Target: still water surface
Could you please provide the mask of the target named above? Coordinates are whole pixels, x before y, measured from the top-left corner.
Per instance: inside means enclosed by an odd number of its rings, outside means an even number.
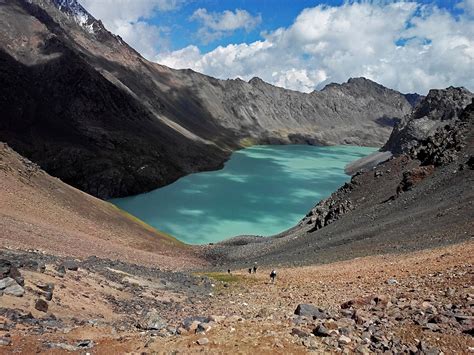
[[[256,146],[235,152],[222,170],[192,174],[182,178],[170,185],[136,196],[110,200],[116,205],[141,219],[156,228],[170,234],[187,243],[198,244],[220,241],[233,236],[248,234],[269,236],[278,233],[293,226],[320,200],[328,196],[350,178],[344,172],[344,166],[348,163],[374,152],[377,148],[350,146],[319,147],[304,145],[272,146]]]

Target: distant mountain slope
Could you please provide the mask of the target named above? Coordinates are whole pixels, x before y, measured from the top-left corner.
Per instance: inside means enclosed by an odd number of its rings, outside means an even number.
[[[158,232],[135,218],[121,211],[111,204],[88,195],[50,176],[33,163],[22,157],[5,144],[0,142],[0,248],[36,249],[61,256],[82,257],[95,256],[175,269],[187,266],[195,267],[206,263],[196,255],[192,249],[166,234]]]
[[[232,151],[246,145],[260,143],[286,143],[382,145],[390,134],[393,124],[413,109],[404,95],[363,78],[353,79],[342,85],[330,84],[323,91],[306,94],[275,87],[256,78],[246,82],[239,80],[219,80],[188,70],[174,70],[145,60],[119,37],[109,32],[74,0],[0,0],[0,104],[4,112],[0,124],[0,140],[6,141],[19,152],[41,165],[46,171],[87,192],[103,198],[128,195],[146,191],[171,182],[182,175],[192,172],[220,167]]]

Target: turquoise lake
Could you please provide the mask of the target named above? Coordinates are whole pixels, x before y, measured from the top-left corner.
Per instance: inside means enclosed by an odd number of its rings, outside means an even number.
[[[187,243],[194,244],[202,244],[220,241],[234,236],[247,234],[269,236],[285,230],[293,226],[320,200],[327,197],[351,178],[343,172],[346,164],[374,152],[377,148],[346,146],[319,147],[303,145],[272,146],[256,146],[235,152],[222,170],[191,174],[169,185],[150,192],[130,197],[111,200],[111,202],[156,228],[170,234]]]

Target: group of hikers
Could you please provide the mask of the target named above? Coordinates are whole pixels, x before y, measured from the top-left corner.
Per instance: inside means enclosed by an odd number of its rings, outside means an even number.
[[[277,275],[276,271],[273,269],[270,274],[270,278],[272,283],[274,283]],[[255,275],[257,271],[257,266],[255,265],[254,264],[253,268],[249,268],[248,271],[249,274],[252,274],[252,271]],[[231,271],[229,268],[228,271],[229,275],[231,272]]]

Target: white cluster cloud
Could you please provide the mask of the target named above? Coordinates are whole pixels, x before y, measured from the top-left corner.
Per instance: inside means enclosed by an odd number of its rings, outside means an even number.
[[[156,56],[157,48],[166,46],[167,38],[162,34],[168,30],[165,28],[148,24],[145,19],[150,18],[154,15],[156,11],[170,11],[179,8],[185,0],[79,0],[80,3],[95,17],[103,21],[108,30],[115,34],[119,35],[146,58],[150,59]]]
[[[307,92],[320,88],[330,82],[344,82],[350,77],[364,76],[392,88],[405,92],[418,92],[424,94],[431,88],[442,88],[450,85],[465,86],[474,92],[474,0],[462,0],[457,5],[462,14],[455,15],[434,5],[425,5],[414,2],[391,0],[351,1],[339,6],[318,6],[303,10],[289,27],[261,33],[262,39],[251,43],[240,43],[220,46],[207,53],[201,52],[197,46],[193,45],[174,51],[163,51],[163,30],[146,23],[143,19],[152,15],[153,11],[175,9],[183,0],[80,0],[96,17],[101,18],[110,30],[119,34],[131,45],[148,58],[174,68],[189,68],[222,79],[239,77],[246,80],[256,76],[276,85]],[[213,13],[200,8],[190,18],[201,23],[201,37],[208,41],[237,29],[251,30],[261,22],[260,16],[253,17],[245,10],[228,11],[221,13]]]
[[[238,29],[245,29],[247,32],[253,29],[261,23],[262,19],[260,15],[256,16],[252,16],[248,11],[239,9],[232,11],[227,10],[219,13],[215,12],[209,12],[203,8],[198,8],[190,18],[190,20],[200,22],[202,26],[198,31],[198,35],[202,42],[207,43],[229,34]]]
[[[465,12],[458,17],[435,6],[423,5],[412,2],[354,2],[335,7],[319,6],[303,10],[291,26],[262,34],[264,40],[248,44],[233,44],[217,48],[207,53],[201,53],[196,46],[189,46],[177,51],[159,54],[154,58],[159,62],[174,68],[190,68],[218,78],[231,78],[240,77],[247,80],[256,75],[275,85],[307,92],[320,88],[329,82],[344,82],[350,77],[363,76],[400,91],[426,93],[431,88],[452,86],[464,86],[474,91],[474,21],[470,16],[470,7],[474,0],[466,0],[460,6]]]

